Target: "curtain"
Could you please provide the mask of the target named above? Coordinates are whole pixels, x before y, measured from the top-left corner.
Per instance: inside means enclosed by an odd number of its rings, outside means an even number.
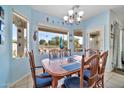
[[[124,65],[124,28],[122,31],[122,61]]]
[[[120,43],[120,33],[119,24],[116,22],[114,25],[114,29],[113,27],[114,33],[114,37],[113,44],[114,42],[113,47],[113,61],[115,68],[122,68],[121,54],[120,51],[121,53],[120,48],[121,50]]]

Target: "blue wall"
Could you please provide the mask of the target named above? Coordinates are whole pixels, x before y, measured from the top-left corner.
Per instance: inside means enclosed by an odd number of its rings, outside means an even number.
[[[0,87],[7,87],[7,83],[9,80],[8,81],[9,76],[10,64],[11,63],[9,59],[10,59],[10,50],[9,45],[11,42],[10,37],[9,39],[10,35],[9,37],[11,30],[10,31],[11,24],[10,26],[11,16],[11,11],[10,11],[8,6],[2,6],[5,11],[5,17],[4,22],[5,24],[5,28],[2,34],[5,36],[5,40],[4,45],[0,45]]]
[[[13,59],[12,56],[12,44],[9,45],[11,51],[10,52],[10,61],[11,59],[10,65],[10,69],[9,74],[10,74],[8,79],[9,81],[7,85],[9,85],[17,80],[21,77],[27,74],[28,72],[29,74],[30,68],[29,70],[28,58],[21,58]],[[12,9],[18,13],[19,13],[25,17],[28,18],[30,24],[31,20],[31,9],[27,6],[9,6],[9,7],[11,11],[11,17],[12,15]],[[11,32],[10,30],[11,34],[9,36],[12,41],[12,29],[11,27]],[[12,20],[11,23],[12,25]]]
[[[0,45],[0,59],[1,57],[0,64],[0,87],[7,87],[19,79],[23,77],[29,73],[30,73],[29,65],[28,60],[28,58],[21,58],[13,59],[12,56],[12,24],[12,14],[13,10],[22,15],[28,19],[30,25],[29,26],[29,49],[33,49],[36,55],[36,60],[37,64],[41,64],[40,63],[38,59],[38,55],[37,42],[34,42],[32,37],[33,33],[36,29],[37,25],[40,23],[44,24],[46,20],[43,20],[47,17],[49,17],[50,19],[49,23],[46,24],[50,24],[53,25],[66,28],[70,28],[70,25],[62,24],[62,22],[63,20],[57,17],[47,15],[47,14],[39,12],[35,10],[34,10],[28,6],[20,5],[22,6],[16,5],[18,6],[1,6],[4,8],[5,12],[5,30],[6,30],[3,34],[5,35],[6,39],[5,43],[4,45]],[[51,18],[53,20],[54,20],[54,24],[52,24]]]
[[[101,13],[85,21],[85,27],[86,31],[88,31],[94,28],[98,28],[100,26],[104,26],[104,37],[105,35],[104,39],[105,37],[104,43],[105,41],[105,47],[104,45],[105,50],[109,50],[109,20],[110,14],[109,16],[109,11],[105,11]]]

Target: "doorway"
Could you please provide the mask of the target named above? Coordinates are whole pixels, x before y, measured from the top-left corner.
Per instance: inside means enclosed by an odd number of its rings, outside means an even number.
[[[100,50],[100,40],[99,42],[100,38],[100,32],[98,31],[94,32],[93,32],[89,34],[89,40],[90,38],[89,45],[90,50],[91,49],[95,49],[96,51],[96,49]]]
[[[102,27],[98,29],[92,29],[88,34],[88,48],[96,50],[101,50],[99,51],[104,50],[104,34],[103,33],[104,31]]]
[[[123,70],[124,68],[124,29],[122,29],[122,49],[121,53],[122,65]]]
[[[121,74],[124,74],[124,56],[123,51],[124,53],[123,49],[124,51],[124,39],[123,41],[124,37],[124,32],[123,34],[124,30],[124,29],[121,29],[119,25],[120,24],[116,22],[113,27],[114,34],[113,43],[113,56],[112,60],[113,58],[113,63],[114,71]]]

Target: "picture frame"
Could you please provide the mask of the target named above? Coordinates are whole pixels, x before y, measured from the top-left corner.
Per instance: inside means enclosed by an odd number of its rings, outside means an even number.
[[[4,23],[1,19],[0,22],[0,31],[4,31]]]
[[[0,33],[0,46],[2,43],[2,37]]]
[[[0,45],[3,45],[5,41],[5,39],[4,35],[0,34]]]
[[[4,10],[0,5],[0,16],[3,20],[4,18]]]

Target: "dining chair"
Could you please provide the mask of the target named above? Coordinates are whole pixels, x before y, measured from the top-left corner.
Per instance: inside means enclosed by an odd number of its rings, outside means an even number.
[[[67,57],[71,56],[71,49],[60,49],[60,53],[61,57]]]
[[[108,54],[108,51],[106,51],[100,54],[100,51],[99,54],[99,63],[98,72],[98,76],[96,84],[96,87],[100,87],[104,88],[104,76],[106,63]],[[91,73],[90,69],[88,69],[84,71],[84,80],[88,81],[89,77],[90,77]]]
[[[61,57],[59,49],[52,49],[50,50],[49,51],[49,59],[53,59],[60,58]]]
[[[97,88],[98,87],[100,87],[104,88],[104,77],[106,64],[107,61],[108,51],[104,51],[106,52],[101,53],[99,62],[98,75],[98,79],[96,83]]]
[[[80,73],[80,77],[76,76],[67,77],[64,81],[64,87],[67,88],[83,88],[81,87],[89,88],[87,87],[92,88],[96,87],[96,82],[98,75],[98,63],[99,57],[98,59],[98,54],[95,54],[91,56],[86,60],[84,60],[84,56],[83,54],[81,64]],[[91,69],[91,76],[90,76],[88,81],[84,80],[84,68],[85,66],[89,66],[87,67]]]
[[[38,88],[47,87],[51,85],[52,79],[51,77],[47,72],[43,73],[37,75],[36,72],[36,68],[42,68],[42,66],[35,66],[35,62],[33,50],[30,52],[29,53],[29,59],[31,72],[33,81],[33,86],[34,88]]]
[[[84,49],[85,53],[85,56],[88,56],[86,55],[90,56],[98,52],[98,50],[90,49],[91,48],[87,49]]]
[[[85,49],[85,57],[88,57],[92,56],[94,54],[98,53],[99,55],[99,51],[97,50],[92,49],[88,48],[90,49]],[[84,70],[84,79],[88,81],[89,78],[91,74],[90,68],[88,68]],[[88,55],[89,56],[87,56],[87,55]]]

